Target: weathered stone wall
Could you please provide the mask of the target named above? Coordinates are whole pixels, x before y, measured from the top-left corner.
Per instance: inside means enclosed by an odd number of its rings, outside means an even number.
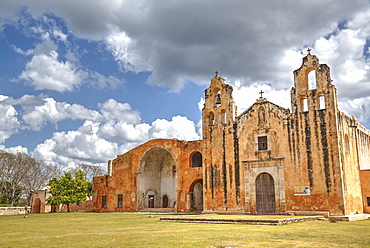
[[[49,196],[50,195],[46,189],[42,190],[31,191],[31,196],[30,200],[31,210],[32,213],[48,213],[52,211],[52,207],[51,205],[47,205],[46,200]]]
[[[290,177],[287,174],[286,181],[287,211],[327,211],[334,215],[342,215],[345,211],[342,184],[343,169],[339,154],[339,149],[336,89],[331,83],[330,74],[330,70],[328,66],[319,64],[317,57],[309,54],[303,60],[303,64],[298,70],[294,71],[294,80],[295,84],[291,91],[292,111],[288,124],[289,132],[288,136],[290,157],[291,161],[286,164],[286,171],[295,174]],[[315,87],[310,89],[308,79],[308,75],[311,71],[315,71]],[[310,194],[298,194],[299,188],[306,188],[310,188]]]
[[[202,113],[203,140],[189,142],[165,139],[151,140],[108,162],[108,176],[94,178],[93,208],[95,212],[133,211],[144,210],[148,208],[172,208],[176,211],[202,210],[206,212],[285,213],[323,213],[327,215],[346,215],[363,212],[365,198],[369,187],[362,177],[362,192],[359,168],[370,168],[370,131],[359,124],[354,117],[347,116],[338,110],[337,92],[330,77],[330,68],[324,64],[320,64],[316,56],[309,54],[303,58],[302,66],[294,72],[294,86],[291,91],[291,112],[268,101],[261,96],[251,107],[238,116],[232,95],[233,88],[217,75],[211,81],[210,87],[205,90],[205,104]],[[261,193],[266,188],[268,192],[269,208],[262,208]],[[201,157],[202,164],[192,165],[193,154]],[[313,84],[309,79],[310,72],[315,75]],[[102,207],[102,199],[106,199],[106,206]]]
[[[26,207],[0,207],[0,215],[15,215],[24,214],[28,214],[31,209],[29,208],[31,207],[24,208]]]
[[[31,197],[30,201],[31,205],[31,213],[43,213],[58,212],[62,210],[67,212],[67,207],[65,204],[61,204],[57,206],[48,205],[46,200],[50,195],[50,194],[47,189],[43,189],[45,190],[41,190],[31,191]],[[91,212],[93,209],[93,204],[92,200],[87,200],[86,202],[82,203],[76,203],[70,204],[70,212],[80,211],[84,211]]]
[[[244,207],[244,199],[242,170],[239,155],[239,140],[237,136],[237,128],[235,120],[236,110],[232,96],[232,87],[225,83],[223,78],[216,76],[211,81],[211,85],[205,92],[205,106],[202,112],[203,118],[203,150],[202,150],[204,165],[204,211],[243,211]]]
[[[338,122],[338,132],[339,150],[342,173],[342,191],[344,199],[344,214],[347,215],[359,213],[363,213],[362,194],[361,190],[360,171],[359,158],[358,154],[357,129],[358,122],[356,120],[354,116],[350,117],[339,111],[338,112]]]
[[[362,170],[360,171],[361,181],[362,191],[363,199],[364,213],[366,213],[370,214],[370,199],[369,201],[370,195],[370,169],[366,170]]]
[[[87,200],[86,202],[78,203],[72,203],[69,205],[70,211],[71,212],[81,211],[92,212],[93,210],[93,204],[92,200]],[[67,211],[67,207],[66,205],[62,205],[61,208],[63,211]],[[58,211],[60,211],[59,206],[57,210]]]
[[[191,167],[191,155],[195,152],[201,152],[201,145],[200,141],[189,142],[165,139],[156,139],[148,142],[131,150],[112,161],[112,176],[94,178],[94,211],[98,212],[105,211],[136,211],[149,207],[162,208],[164,203],[164,198],[168,199],[166,208],[175,208],[175,211],[187,211],[186,197],[186,193],[192,190],[191,186],[194,182],[203,178],[202,167]],[[105,195],[107,200],[107,206],[104,210],[102,206],[102,195]],[[118,195],[122,195],[122,207],[118,203]],[[149,197],[153,198],[151,203]]]
[[[255,214],[259,212],[256,202],[256,181],[258,176],[262,173],[267,173],[272,176],[274,182],[275,198],[275,213],[284,213],[286,208],[284,177],[284,170],[285,162],[288,156],[287,129],[286,121],[289,115],[289,110],[280,107],[267,101],[266,99],[261,97],[255,104],[238,117],[238,131],[240,155],[240,159],[243,163],[244,175],[245,203],[245,212]],[[259,149],[258,137],[267,137],[267,149]]]
[[[109,177],[105,176],[99,176],[93,178],[93,189],[92,187],[93,193],[92,197],[93,205],[93,211],[96,212],[106,212],[107,210],[106,208],[102,208],[102,196],[106,195],[108,194],[107,187],[107,178]]]
[[[370,169],[370,131],[368,130],[360,124],[358,122],[357,127],[357,146],[359,158],[360,169],[364,170],[369,169]]]

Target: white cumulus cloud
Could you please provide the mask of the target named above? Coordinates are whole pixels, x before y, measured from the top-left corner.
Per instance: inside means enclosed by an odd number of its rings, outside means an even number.
[[[196,140],[200,138],[196,131],[194,123],[185,117],[181,116],[174,116],[170,122],[164,119],[158,119],[152,123],[151,127],[148,131],[149,135],[151,139],[160,138],[175,138],[181,140]]]
[[[17,132],[20,126],[20,123],[18,119],[18,113],[14,107],[4,102],[7,98],[8,97],[4,96],[0,95],[0,117],[1,115],[0,122],[0,143],[2,143],[12,135]]]
[[[58,53],[54,50],[46,54],[45,53],[34,55],[30,62],[28,62],[24,71],[20,74],[19,78],[27,81],[37,90],[53,90],[61,92],[72,91],[74,88],[83,83],[83,80],[88,76],[86,72],[80,70],[73,64],[67,61],[62,61],[58,60]]]

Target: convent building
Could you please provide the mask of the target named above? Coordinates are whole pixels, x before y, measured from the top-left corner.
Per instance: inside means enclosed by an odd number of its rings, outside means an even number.
[[[149,141],[108,162],[108,175],[93,178],[93,212],[147,211],[153,209],[165,211],[184,212],[260,214],[323,214],[327,216],[337,216],[370,213],[370,131],[360,124],[354,116],[349,116],[338,110],[337,91],[330,77],[330,68],[325,64],[320,64],[318,57],[309,53],[303,59],[301,67],[294,71],[294,85],[291,90],[291,109],[286,109],[270,102],[262,96],[251,106],[239,115],[232,96],[233,88],[217,75],[211,79],[210,87],[205,90],[205,103],[202,112],[202,139],[195,141],[182,141],[174,139],[157,139]],[[311,90],[309,86],[309,73],[314,73],[316,86]]]

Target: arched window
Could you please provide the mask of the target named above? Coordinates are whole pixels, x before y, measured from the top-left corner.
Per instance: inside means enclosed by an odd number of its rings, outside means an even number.
[[[191,167],[202,167],[202,154],[200,152],[196,152],[192,154],[191,161]]]
[[[316,89],[316,72],[317,71],[313,70],[309,72],[308,77],[308,89],[311,90]]]
[[[319,110],[325,109],[326,108],[325,105],[325,98],[324,94],[320,94],[322,95],[319,95]]]
[[[215,95],[215,107],[217,107],[221,106],[221,92],[220,91],[216,94]]]
[[[221,116],[222,124],[226,124],[227,123],[227,119],[226,110],[222,110],[221,112]]]
[[[307,97],[304,97],[302,100],[302,110],[303,112],[307,112],[308,110],[308,101]]]

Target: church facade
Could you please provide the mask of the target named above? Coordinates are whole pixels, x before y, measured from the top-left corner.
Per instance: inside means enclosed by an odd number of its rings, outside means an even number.
[[[294,71],[294,85],[291,90],[291,110],[283,108],[261,97],[239,116],[232,95],[233,88],[217,75],[211,79],[210,87],[205,90],[205,103],[202,112],[202,140],[192,141],[181,141],[174,139],[157,139],[149,141],[108,162],[108,175],[93,178],[93,212],[147,211],[155,208],[163,211],[190,212],[196,211],[201,212],[260,214],[320,214],[336,216],[370,212],[370,171],[365,169],[370,167],[370,132],[357,121],[354,116],[348,116],[338,110],[337,92],[330,77],[330,68],[325,64],[320,64],[317,56],[308,54],[303,59],[301,67]],[[309,86],[309,73],[314,73],[316,86],[311,90]]]

